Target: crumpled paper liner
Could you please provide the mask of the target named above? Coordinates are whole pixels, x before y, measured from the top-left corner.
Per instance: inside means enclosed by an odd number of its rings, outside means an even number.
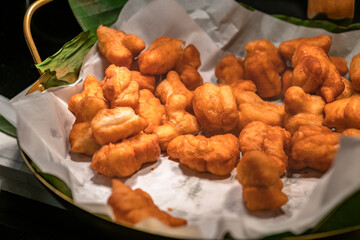
[[[332,168],[320,178],[299,176],[291,178],[284,177],[284,191],[290,199],[280,210],[251,213],[246,209],[242,197],[242,188],[236,179],[236,169],[229,176],[221,177],[206,173],[198,173],[162,155],[156,163],[145,165],[131,177],[119,179],[132,188],[140,188],[149,193],[160,208],[175,216],[188,219],[188,226],[170,229],[154,219],[147,219],[137,225],[140,230],[154,232],[161,235],[185,238],[222,238],[227,231],[236,239],[258,238],[286,231],[299,234],[314,226],[322,219],[338,204],[351,194],[360,188],[360,180],[357,175],[360,170],[360,162],[356,156],[360,156],[359,139],[342,138],[341,146]],[[233,1],[181,1],[157,0],[151,1],[131,0],[124,7],[117,22],[112,26],[126,32],[136,34],[144,40],[147,46],[158,37],[164,35],[181,39],[196,46],[200,52],[202,64],[199,70],[205,81],[216,83],[214,68],[221,58],[230,52],[243,58],[245,54],[243,47],[249,40],[266,39],[278,46],[282,41],[294,38],[312,36],[323,33],[330,34],[333,38],[333,45],[329,55],[344,57],[349,63],[353,55],[360,52],[360,44],[356,44],[360,36],[360,31],[349,32],[341,34],[332,34],[320,29],[312,29],[295,26],[259,12],[248,11]],[[75,203],[92,212],[102,213],[112,216],[111,210],[107,204],[107,199],[111,193],[111,180],[94,172],[90,167],[91,158],[79,154],[69,153],[68,135],[75,119],[67,108],[67,99],[82,90],[82,80],[91,73],[99,80],[103,79],[104,71],[109,64],[98,52],[95,44],[86,57],[77,83],[64,87],[53,88],[41,93],[37,92],[25,97],[18,97],[12,102],[17,112],[17,124],[19,144],[25,153],[45,172],[59,177],[71,188]]]

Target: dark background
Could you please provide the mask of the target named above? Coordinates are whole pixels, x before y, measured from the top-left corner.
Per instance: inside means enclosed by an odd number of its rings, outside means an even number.
[[[17,0],[15,1],[8,1],[0,15],[1,22],[3,23],[0,29],[0,37],[1,41],[0,48],[0,95],[11,98],[24,89],[29,86],[37,80],[39,75],[25,40],[23,32],[23,19],[28,6],[32,1]],[[77,22],[66,0],[56,0],[39,8],[32,17],[31,26],[32,35],[42,61],[56,52],[67,42],[83,31]]]
[[[91,228],[67,211],[13,194],[5,191],[0,191],[0,239],[72,239],[74,235],[82,239],[92,239],[96,238],[105,239],[102,233],[95,228]],[[36,81],[39,75],[25,41],[23,33],[23,19],[27,8],[33,1],[15,0],[17,1],[7,1],[3,7],[0,16],[2,24],[0,31],[0,95],[11,98]],[[42,60],[58,51],[65,43],[73,38],[82,31],[71,11],[67,1],[56,0],[37,10],[32,19],[31,31]],[[266,13],[287,15],[299,18],[306,19],[307,0],[301,0],[292,1],[286,0],[242,0],[240,1]],[[347,234],[331,238],[332,239],[351,239],[360,238],[360,233]],[[354,22],[359,22],[360,13],[357,6]]]
[[[35,1],[15,0],[17,1],[7,1],[6,6],[0,15],[0,19],[3,24],[0,30],[0,37],[1,41],[0,48],[0,80],[1,84],[0,89],[0,95],[11,98],[37,80],[39,75],[25,41],[23,33],[23,21],[24,15],[28,6],[27,2],[31,3]],[[33,16],[31,24],[32,35],[42,60],[53,54],[63,46],[63,44],[70,40],[82,31],[73,14],[66,0],[56,0],[42,7],[39,8]],[[282,0],[271,1],[263,0],[241,0],[246,4],[268,13],[281,13],[300,18],[306,18],[307,0],[294,0],[296,1]]]

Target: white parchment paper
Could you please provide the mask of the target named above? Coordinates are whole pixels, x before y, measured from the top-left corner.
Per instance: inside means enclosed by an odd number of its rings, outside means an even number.
[[[299,234],[314,226],[339,203],[360,188],[360,160],[360,139],[344,138],[332,168],[320,178],[311,177],[283,178],[284,184],[283,190],[289,197],[289,202],[277,211],[254,214],[248,212],[242,199],[242,188],[236,179],[235,169],[229,177],[220,177],[205,173],[198,173],[162,156],[156,163],[144,165],[142,169],[132,176],[121,180],[133,188],[140,188],[149,193],[160,208],[175,216],[188,219],[188,226],[178,228],[169,228],[152,219],[144,221],[137,225],[140,229],[168,236],[175,236],[183,238],[221,238],[226,232],[230,232],[234,238],[241,239],[256,238],[287,231]],[[360,36],[360,32],[356,31],[339,34],[332,34],[320,29],[314,29],[296,26],[282,21],[262,13],[248,11],[232,0],[189,1],[157,0],[152,1],[130,0],[125,6],[113,27],[137,35],[143,39],[147,46],[158,37],[164,35],[181,39],[196,46],[200,52],[202,64],[199,70],[205,81],[216,82],[213,69],[223,56],[229,53],[244,57],[244,46],[249,40],[266,39],[278,46],[282,41],[294,38],[312,36],[324,33],[333,36],[333,44],[329,55],[342,56],[349,62],[354,55],[360,52],[360,46],[357,42]],[[69,154],[68,136],[75,118],[67,109],[68,98],[82,90],[82,80],[91,73],[99,80],[103,79],[104,71],[109,64],[98,52],[95,45],[86,57],[77,83],[70,86],[54,88],[41,93],[37,92],[27,96],[18,97],[12,101],[17,113],[17,127],[20,146],[43,171],[60,177],[71,188],[75,202],[90,211],[104,213],[112,216],[111,211],[106,203],[111,191],[111,179],[98,175],[89,167],[91,159],[80,154]]]

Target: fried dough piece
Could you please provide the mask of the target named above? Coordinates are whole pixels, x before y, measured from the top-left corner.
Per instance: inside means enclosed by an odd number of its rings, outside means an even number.
[[[218,65],[216,66],[215,71],[215,75],[218,79],[218,82],[221,83],[231,84],[244,79],[244,63],[243,59],[239,58],[232,54],[231,54],[222,58]]]
[[[160,156],[161,152],[158,140],[158,137],[154,134],[153,134],[140,133],[130,138],[124,139],[121,144],[127,144],[127,145],[132,147],[134,151],[136,160],[142,162],[142,163],[155,162],[158,158]]]
[[[202,85],[203,83],[203,79],[201,75],[197,70],[201,64],[200,55],[199,51],[197,49],[194,45],[190,44],[184,49],[184,51],[181,57],[176,65],[175,69],[178,73],[181,80],[184,84],[189,90],[195,90],[195,88]]]
[[[239,143],[240,151],[244,154],[249,151],[256,150],[260,150],[269,155],[270,159],[276,163],[279,175],[280,176],[284,174],[286,170],[288,163],[288,158],[286,153],[290,147],[291,134],[284,129],[278,126],[271,126],[267,124],[257,121],[248,124],[241,132],[239,136]]]
[[[323,124],[325,126],[336,129],[336,131],[341,131],[347,128],[360,128],[360,96],[353,96],[353,97],[341,99],[325,105],[324,112],[325,110],[325,116]]]
[[[327,18],[332,19],[337,19],[354,18],[354,11],[355,1],[353,0],[345,0],[341,1],[333,0],[309,0],[308,2],[307,15],[309,19],[311,19],[317,15],[321,13],[326,15]]]
[[[75,113],[77,104],[85,97],[88,96],[95,96],[102,99],[104,98],[102,89],[99,82],[93,75],[88,75],[85,79],[83,83],[83,88],[82,92],[74,95],[69,98],[68,103],[68,108],[74,115]]]
[[[282,87],[282,91],[281,91],[283,95],[284,95],[288,88],[290,88],[292,85],[292,74],[293,70],[292,68],[288,68],[282,73],[281,77]]]
[[[154,93],[155,89],[155,77],[151,75],[146,75],[142,74],[138,71],[131,70],[131,79],[132,81],[136,81],[138,83],[140,91],[142,89],[147,89]]]
[[[98,112],[95,116],[91,122],[91,126],[93,134],[97,141],[102,145],[110,143],[115,143],[120,140],[136,134],[145,129],[148,125],[147,121],[143,118],[135,114],[135,112],[132,108],[128,107],[118,107],[111,109],[103,109]]]
[[[71,147],[70,152],[79,153],[80,153],[84,154],[88,156],[92,156],[97,150],[101,148],[101,145],[97,142],[92,133],[90,122],[82,122],[80,123],[74,124],[69,134],[69,142]]]
[[[159,98],[162,104],[166,104],[168,98],[173,94],[181,94],[186,96],[187,100],[187,105],[186,110],[190,112],[192,112],[192,104],[193,92],[187,89],[185,85],[181,82],[180,78],[176,71],[171,70],[168,74],[167,73],[166,79],[162,80],[158,85],[155,90],[155,96]]]
[[[304,92],[302,88],[295,86],[291,86],[286,92],[284,96],[285,115],[284,120],[284,128],[292,134],[297,130],[299,126],[306,125],[311,125],[322,126],[323,121],[324,117],[324,113],[325,101],[319,96],[307,94]]]
[[[139,55],[142,50],[145,49],[145,44],[143,40],[133,34],[126,34],[125,32],[100,25],[97,29],[98,45],[98,50],[109,62],[118,66],[130,67],[134,58]]]
[[[245,72],[245,78],[254,81],[256,86],[258,95],[264,98],[269,98],[278,96],[281,92],[281,82],[278,71],[277,73],[272,65],[271,61],[268,54],[260,53],[246,59],[244,64]]]
[[[350,79],[352,82],[353,86],[355,90],[360,91],[360,54],[358,54],[352,58],[350,65],[350,69],[349,76],[350,74]]]
[[[343,77],[341,77],[342,82],[343,82],[345,87],[343,91],[336,99],[337,100],[350,97],[354,94],[355,90],[354,90],[352,82],[347,79]]]
[[[139,69],[142,74],[146,74],[155,75],[164,74],[168,72],[175,67],[175,66],[183,53],[183,47],[184,41],[175,38],[171,38],[164,36],[158,38],[152,42],[148,48],[139,55],[138,61]]]
[[[76,107],[75,116],[76,118],[75,123],[88,122],[92,120],[99,110],[106,109],[110,108],[108,103],[105,99],[96,97],[94,96],[86,96],[80,101],[79,102]]]
[[[270,42],[266,40],[249,41],[245,46],[246,53],[244,65],[245,75],[245,79],[253,80],[256,86],[258,95],[264,98],[269,98],[277,96],[281,93],[281,82],[279,74],[280,74],[284,71],[286,67],[285,63],[279,53],[277,48]]]
[[[192,67],[191,65],[187,64],[177,64],[176,68],[175,69],[179,76],[183,84],[190,90],[195,90],[197,87],[202,85],[203,83],[203,79],[201,75],[198,71],[198,70]]]
[[[305,44],[309,45],[316,46],[323,49],[327,55],[327,53],[328,53],[332,44],[332,37],[328,35],[323,34],[312,37],[303,37],[285,41],[280,44],[279,47],[279,51],[282,56],[287,60],[291,61],[294,53],[297,48],[298,48],[300,44]]]
[[[279,105],[274,103],[262,100],[256,93],[248,91],[244,91],[246,92],[241,93],[236,96],[236,100],[238,108],[238,112],[239,118],[237,126],[238,130],[240,131],[248,124],[254,121],[259,121],[268,124],[272,126],[278,126],[283,127],[283,121],[285,112],[283,105]]]
[[[139,84],[135,81],[130,81],[129,85],[117,96],[111,104],[112,109],[113,108],[118,107],[127,107],[127,106],[132,108],[135,109],[138,104],[139,96]]]
[[[187,102],[187,97],[181,94],[172,94],[168,99],[168,100],[165,106],[167,115],[168,117],[168,121],[174,123],[181,133],[182,134],[191,134],[195,135],[198,134],[199,130],[199,125],[195,116],[185,111]]]
[[[180,94],[172,94],[169,98],[165,106],[168,119],[164,125],[157,126],[154,130],[154,133],[158,135],[159,139],[160,146],[163,151],[166,151],[168,143],[174,138],[179,135],[184,134],[190,134],[194,135],[198,134],[199,130],[199,125],[196,118],[191,114],[185,111],[187,100],[185,96]]]
[[[250,91],[255,93],[257,91],[256,86],[253,81],[249,80],[239,80],[239,81],[229,84],[218,84],[218,86],[227,85],[231,87],[233,95],[236,96],[241,93],[245,91]]]
[[[120,107],[131,107],[135,109],[138,103],[139,95],[139,84],[135,81],[131,81],[131,72],[125,67],[118,67],[112,64],[105,71],[106,80],[102,87],[103,92],[105,97],[110,103],[111,108]]]
[[[183,219],[174,217],[163,211],[158,208],[153,201],[150,195],[142,190],[138,189],[133,190],[128,186],[124,184],[119,180],[113,179],[112,182],[112,193],[108,199],[108,203],[111,207],[114,214],[115,220],[124,223],[134,225],[147,218],[151,217],[156,218],[166,225],[173,227],[185,225],[187,224],[187,221]]]
[[[132,175],[140,169],[143,164],[156,161],[160,155],[161,151],[158,141],[158,137],[154,134],[140,133],[128,139],[124,139],[122,142],[114,144],[110,143],[101,147],[93,156],[90,167],[99,174],[109,177],[127,177]]]
[[[139,103],[135,110],[136,114],[140,115],[139,116],[144,118],[148,123],[148,125],[144,130],[145,133],[152,133],[156,127],[162,125],[167,119],[166,111],[165,106],[161,104],[160,100],[154,96],[152,92],[147,89],[142,89],[141,91],[140,89],[140,94]]]
[[[348,128],[344,130],[341,134],[345,136],[352,137],[360,137],[360,129],[352,128]]]
[[[161,125],[159,126],[154,129],[153,133],[157,135],[159,139],[159,144],[162,151],[166,152],[167,150],[168,145],[171,141],[172,140],[181,134],[179,130],[174,123],[168,121]]]
[[[214,132],[220,130],[231,130],[235,128],[237,123],[238,119],[237,107],[235,99],[232,92],[232,88],[228,85],[221,85],[219,86],[208,82],[197,88],[194,92],[193,103],[193,108],[195,116],[202,128],[206,131],[210,132]]]
[[[315,92],[319,87],[320,89],[321,95],[325,98],[326,102],[331,102],[335,100],[343,91],[345,87],[343,82],[341,81],[341,77],[334,64],[331,63],[328,57],[324,51],[320,48],[315,46],[309,45],[301,44],[296,50],[293,56],[292,61],[294,68],[292,82],[292,86],[298,86],[304,89],[305,93],[311,93]]]
[[[276,72],[281,73],[286,69],[286,65],[284,61],[279,52],[278,48],[268,40],[257,40],[253,41],[249,41],[244,47],[247,53],[246,52],[245,60],[246,62],[246,58],[250,57],[259,53],[265,53],[271,56],[269,59],[272,63],[273,66],[276,70]]]
[[[179,162],[196,171],[203,172],[209,172],[216,175],[227,175],[234,169],[240,154],[238,146],[238,138],[231,134],[217,135],[207,138],[202,135],[193,136],[195,135],[186,134],[188,135],[181,135],[175,138],[168,144],[167,151],[170,157],[175,159],[179,159]]]
[[[338,70],[340,75],[343,76],[347,74],[349,70],[348,71],[347,62],[344,58],[340,57],[329,56],[329,60],[334,64],[337,70]]]
[[[289,157],[289,168],[293,170],[298,170],[303,168],[308,167],[312,168],[321,172],[326,172],[331,166],[336,153],[339,147],[339,138],[340,134],[332,131],[328,128],[324,126],[300,126],[297,131],[293,135],[291,141],[292,145],[291,150]]]
[[[181,62],[188,64],[194,68],[197,69],[201,66],[201,62],[200,53],[196,47],[192,44],[190,44],[186,47],[185,47],[184,51],[181,57]]]
[[[283,184],[278,174],[278,167],[275,161],[273,161],[269,155],[259,150],[251,150],[253,151],[248,151],[244,154],[236,168],[237,172],[237,178],[243,188],[243,199],[245,200],[247,208],[252,211],[269,210],[273,210],[279,208],[288,201],[288,197],[282,192]]]

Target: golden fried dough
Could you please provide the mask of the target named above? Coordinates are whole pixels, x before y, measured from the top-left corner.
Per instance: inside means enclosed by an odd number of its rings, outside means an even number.
[[[344,130],[341,134],[348,137],[360,137],[360,129],[352,128],[348,128]]]
[[[325,116],[323,124],[325,126],[336,129],[336,131],[341,131],[347,128],[360,128],[360,97],[356,96],[347,98],[341,99],[325,105],[324,112],[325,112]]]
[[[182,62],[188,64],[194,68],[197,69],[201,66],[201,62],[200,53],[196,47],[192,44],[190,44],[186,46],[182,55],[181,58],[180,62]]]
[[[339,138],[340,134],[332,131],[328,128],[324,126],[300,126],[297,131],[293,135],[291,141],[291,151],[289,155],[289,168],[293,170],[299,170],[303,168],[308,167],[312,168],[321,172],[326,172],[331,166],[334,158],[339,146]]]
[[[172,94],[168,99],[168,100],[165,106],[167,115],[168,117],[168,121],[174,123],[181,133],[182,134],[191,134],[195,135],[198,134],[199,130],[199,125],[195,116],[185,111],[187,102],[187,97],[181,94]]]
[[[340,57],[329,56],[329,60],[334,64],[337,70],[338,70],[340,75],[343,76],[347,74],[349,70],[348,71],[347,62],[344,58]]]
[[[213,132],[220,130],[231,130],[235,128],[238,120],[238,116],[236,102],[232,92],[232,88],[228,85],[222,85],[220,86],[207,82],[195,90],[192,104],[195,116],[204,131]]]
[[[278,96],[281,92],[281,81],[279,75],[279,73],[275,71],[274,67],[273,67],[268,55],[263,53],[260,53],[246,59],[244,64],[245,72],[245,78],[254,81],[256,86],[258,95],[264,98],[269,98]]]
[[[131,79],[132,81],[136,81],[138,83],[140,91],[142,89],[147,89],[154,93],[155,89],[155,77],[151,75],[146,75],[142,74],[138,71],[131,70]]]
[[[292,58],[295,51],[299,46],[300,44],[304,44],[316,46],[323,49],[327,55],[327,53],[328,53],[332,44],[332,37],[328,35],[322,34],[317,36],[311,37],[303,37],[285,41],[280,44],[279,47],[279,51],[282,56],[287,60],[291,61]]]
[[[239,136],[239,143],[240,151],[244,154],[249,151],[255,150],[259,150],[269,155],[270,159],[276,163],[279,175],[280,176],[284,174],[286,170],[288,163],[288,158],[286,154],[290,147],[290,143],[291,135],[288,131],[278,126],[271,126],[267,124],[257,121],[255,121],[248,124],[241,132]]]
[[[360,129],[354,128],[348,128],[344,130],[341,134],[348,137],[360,137]]]
[[[319,96],[307,94],[304,92],[302,88],[295,86],[291,86],[286,92],[284,96],[285,115],[284,120],[284,128],[292,134],[297,130],[299,126],[306,125],[311,125],[322,126],[323,121],[324,117],[324,113],[325,101]]]
[[[287,89],[292,86],[292,74],[293,70],[292,68],[288,68],[281,74],[282,90],[283,91],[281,91],[283,95],[284,95]]]
[[[355,90],[354,90],[352,82],[347,79],[343,77],[341,77],[342,82],[343,82],[345,87],[343,91],[336,99],[337,100],[350,97],[354,94]]]
[[[133,148],[135,155],[136,160],[141,162],[144,163],[153,162],[157,160],[160,155],[161,152],[159,144],[158,137],[154,134],[150,134],[140,133],[130,138],[124,139],[121,144],[127,144]]]
[[[309,0],[307,4],[308,4],[307,13],[308,18],[312,18],[319,14],[325,14],[327,18],[332,19],[336,19],[338,20],[348,18],[354,18],[354,11],[355,1],[353,0],[344,0],[340,1],[336,0]]]
[[[78,104],[84,97],[89,96],[95,96],[99,98],[104,98],[102,89],[99,82],[93,75],[88,75],[85,79],[83,83],[83,88],[82,92],[74,95],[69,98],[68,103],[68,108],[71,112],[75,114],[77,102]]]
[[[140,91],[140,96],[138,105],[135,110],[136,114],[140,115],[139,116],[144,118],[148,123],[148,125],[144,130],[145,133],[152,133],[156,127],[163,124],[167,119],[166,111],[165,106],[161,104],[160,100],[154,96],[152,92],[151,92],[147,89],[143,89],[141,90]]]
[[[231,87],[233,95],[236,96],[241,93],[245,91],[250,91],[255,93],[257,91],[256,86],[253,81],[249,80],[239,80],[239,81],[229,84],[218,84],[218,86],[227,85]]]
[[[103,109],[98,112],[95,116],[91,122],[91,126],[94,136],[98,142],[102,145],[110,143],[115,143],[120,140],[139,133],[141,131],[146,128],[148,124],[145,119],[135,114],[135,112],[132,108],[128,107],[117,107],[112,109]]]
[[[237,178],[243,188],[242,196],[246,203],[246,207],[251,211],[272,210],[279,208],[287,202],[288,200],[287,196],[282,192],[283,184],[278,174],[278,165],[273,161],[269,155],[259,150],[251,150],[253,151],[248,151],[244,154],[236,168],[237,172]]]
[[[185,85],[182,83],[178,74],[176,71],[171,71],[167,74],[166,78],[159,83],[155,90],[155,96],[159,98],[162,104],[166,104],[168,98],[173,94],[181,94],[186,96],[187,100],[187,105],[186,110],[190,112],[192,112],[192,104],[193,92],[187,89]]]
[[[168,72],[175,67],[175,66],[183,53],[183,47],[184,41],[175,38],[171,38],[164,36],[162,36],[153,41],[148,48],[139,55],[138,61],[139,69],[142,74],[146,74],[155,75],[164,74]]]
[[[203,79],[201,75],[198,71],[198,70],[188,64],[177,64],[176,68],[175,69],[179,76],[183,84],[190,90],[195,90],[197,87],[202,85],[203,83]]]
[[[296,50],[293,56],[292,61],[294,68],[293,72],[292,85],[302,87],[306,93],[311,93],[315,92],[319,87],[320,89],[321,95],[325,98],[326,102],[331,102],[335,100],[343,91],[345,87],[340,75],[334,64],[331,63],[328,57],[325,52],[321,48],[311,45],[301,44]]]
[[[153,133],[157,135],[159,139],[159,144],[162,151],[166,152],[169,142],[179,135],[181,135],[180,131],[181,130],[177,128],[175,124],[169,121],[167,121],[162,125],[158,126],[154,129]]]
[[[98,45],[98,50],[109,62],[118,66],[130,67],[134,58],[139,55],[142,50],[145,49],[145,44],[143,40],[136,36],[132,34],[126,34],[125,32],[100,25],[97,29]]]
[[[197,87],[202,85],[203,83],[203,79],[201,75],[197,70],[201,64],[200,55],[199,51],[197,49],[194,45],[190,44],[185,48],[183,53],[176,65],[175,69],[178,73],[181,80],[184,84],[189,90],[193,90]]]
[[[285,63],[279,53],[277,48],[270,42],[266,40],[259,40],[255,41],[250,41],[245,45],[245,49],[247,52],[245,56],[244,68],[245,72],[245,79],[253,80],[256,86],[258,95],[264,98],[269,98],[277,96],[281,93],[281,82],[279,74],[280,74],[284,71],[286,67]]]
[[[244,79],[244,62],[241,58],[237,58],[235,55],[231,54],[222,58],[218,65],[216,66],[215,71],[215,75],[218,79],[218,83],[223,83],[230,84],[238,81]]]
[[[134,225],[143,220],[151,217],[156,218],[166,225],[174,227],[177,226],[186,225],[187,221],[183,219],[179,218],[173,217],[164,211],[160,210],[155,204],[149,194],[140,189],[133,190],[128,186],[122,183],[121,181],[113,179],[112,182],[112,193],[108,199],[108,203],[111,207],[114,214],[115,220],[127,224]]]
[[[278,126],[283,127],[283,121],[285,112],[283,105],[279,105],[274,103],[262,100],[255,92],[246,91],[236,95],[236,100],[238,107],[238,112],[239,118],[237,127],[240,132],[248,123],[255,121],[259,121],[268,124],[272,126]]]
[[[69,134],[69,142],[71,147],[70,152],[79,153],[80,153],[84,154],[88,156],[92,156],[101,146],[96,140],[93,135],[92,132],[91,126],[89,122],[82,122],[80,123],[74,124]]]
[[[238,146],[238,138],[231,134],[217,135],[207,138],[201,134],[196,136],[188,134],[189,135],[181,135],[175,138],[168,144],[167,151],[170,157],[174,159],[179,159],[180,163],[185,165],[191,169],[201,172],[209,172],[216,175],[227,175],[234,169],[240,154]]]
[[[130,81],[129,85],[122,91],[112,103],[112,107],[124,107],[128,106],[134,109],[135,109],[138,104],[139,96],[139,89],[140,91],[139,84],[135,81]]]
[[[99,111],[102,109],[106,109],[110,108],[108,103],[105,99],[96,97],[94,96],[86,96],[80,101],[78,103],[76,107],[75,116],[76,117],[75,124],[77,123],[91,121],[97,113]]]
[[[154,133],[158,135],[161,148],[164,151],[166,151],[168,143],[174,138],[179,135],[184,134],[191,134],[196,135],[199,131],[199,125],[196,118],[191,114],[185,111],[187,100],[185,96],[180,94],[173,94],[169,97],[165,106],[168,119],[166,120],[164,125],[157,126],[154,130]]]
[[[138,103],[139,95],[139,84],[135,81],[131,81],[131,71],[124,67],[118,67],[112,64],[105,71],[106,80],[102,87],[103,92],[104,96],[110,103],[111,108],[118,107],[131,107],[135,109]]]
[[[352,58],[350,65],[350,69],[349,76],[350,74],[350,79],[352,82],[353,86],[355,90],[360,91],[360,54],[358,54]]]
[[[114,144],[111,143],[104,145],[93,155],[90,167],[99,174],[109,177],[126,177],[130,176],[139,170],[144,163],[153,162],[157,160],[161,152],[158,141],[158,137],[154,134],[140,133],[128,139],[124,139],[122,142]]]
[[[246,58],[253,56],[251,55],[256,55],[259,53],[265,53],[269,55],[269,59],[272,63],[273,66],[276,70],[276,72],[281,73],[286,69],[286,65],[278,50],[274,44],[267,40],[257,40],[253,41],[249,41],[244,47],[246,51],[245,60],[246,62]]]
[[[120,143],[114,144],[110,143],[102,146],[97,152],[93,155],[92,160],[90,167],[98,173],[107,177],[126,177],[130,176],[140,169],[142,165],[142,162],[136,160],[134,151],[132,147]]]

